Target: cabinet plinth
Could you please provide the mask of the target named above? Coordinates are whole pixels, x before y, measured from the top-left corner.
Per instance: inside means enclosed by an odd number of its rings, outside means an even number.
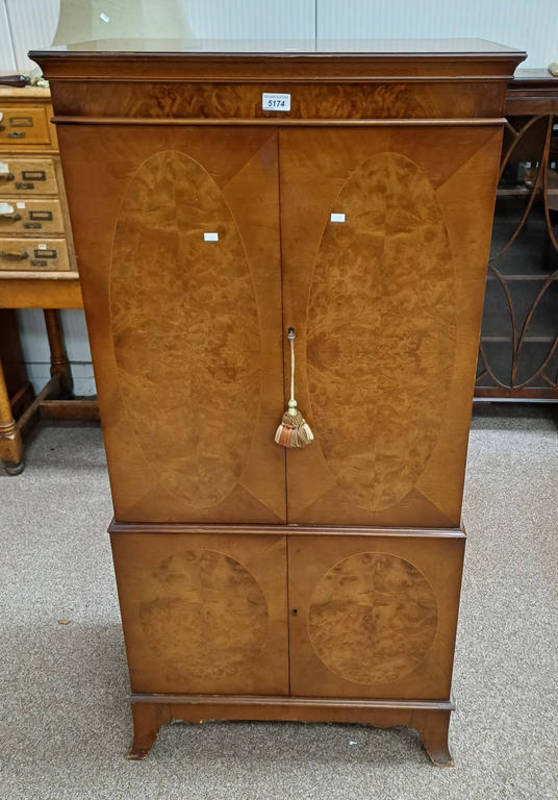
[[[453,659],[465,538],[460,522],[466,448],[508,80],[524,53],[478,41],[399,52],[392,46],[381,52],[218,53],[34,53],[50,81],[91,339],[115,513],[110,530],[131,679],[134,738],[130,759],[147,755],[162,725],[173,720],[254,719],[356,722],[415,726],[434,764],[452,764],[448,744]],[[273,441],[289,392],[288,327],[296,330],[297,400],[316,437],[309,447],[284,450]],[[289,94],[288,111],[264,110],[263,93]]]

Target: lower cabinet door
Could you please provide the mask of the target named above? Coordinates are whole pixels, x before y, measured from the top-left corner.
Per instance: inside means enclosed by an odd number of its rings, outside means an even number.
[[[132,691],[137,693],[288,694],[288,670],[286,545],[284,536],[248,534],[154,534],[114,533],[111,538],[129,666]]]
[[[298,696],[433,700],[449,699],[465,537],[409,536],[402,535],[365,535],[357,536],[323,535],[292,536],[288,538],[289,564],[291,694]]]

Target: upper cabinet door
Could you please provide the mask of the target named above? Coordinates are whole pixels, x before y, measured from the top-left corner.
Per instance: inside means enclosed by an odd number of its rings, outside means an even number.
[[[289,523],[458,527],[484,286],[502,132],[494,127],[393,127],[284,130],[280,134],[282,251],[284,282],[284,325],[296,327],[297,366],[296,389],[299,407],[314,431],[315,440],[308,448],[287,452],[288,517]]]
[[[60,127],[64,167],[93,355],[116,517],[121,521],[235,523],[280,523],[285,521],[285,475],[283,451],[272,440],[283,406],[282,346],[277,135],[274,130],[162,126],[84,126]]]

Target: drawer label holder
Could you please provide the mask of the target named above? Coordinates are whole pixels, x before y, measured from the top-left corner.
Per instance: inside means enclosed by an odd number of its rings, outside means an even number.
[[[40,246],[34,250],[34,255],[36,258],[47,259],[53,259],[57,258],[57,249],[50,249],[43,246]]]
[[[46,181],[46,172],[43,170],[22,170],[22,179],[25,181]]]

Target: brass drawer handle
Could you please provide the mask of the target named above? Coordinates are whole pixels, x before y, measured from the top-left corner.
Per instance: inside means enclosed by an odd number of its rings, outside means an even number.
[[[21,214],[17,212],[13,211],[9,212],[0,213],[0,220],[4,221],[8,221],[13,222],[22,220]]]
[[[10,132],[7,134],[7,138],[14,139],[20,139],[25,138],[25,132],[21,131],[12,131],[14,132]]]
[[[10,172],[5,173],[1,172],[0,173],[0,182],[6,182],[13,181],[14,179],[14,174]]]
[[[24,260],[29,258],[29,254],[25,251],[0,251],[0,259],[8,261],[17,261]]]

